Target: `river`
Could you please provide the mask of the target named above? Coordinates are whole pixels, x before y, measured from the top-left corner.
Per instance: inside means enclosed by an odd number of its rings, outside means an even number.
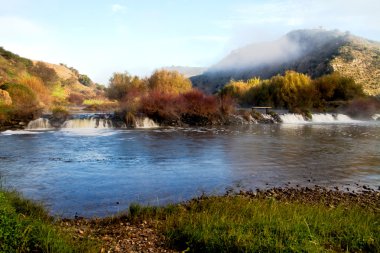
[[[293,186],[312,186],[317,185],[329,187],[337,186],[343,190],[355,190],[356,184],[367,185],[376,189],[380,186],[380,121],[357,121],[344,117],[333,122],[327,119],[313,122],[303,122],[294,115],[287,115],[286,124],[259,124],[237,127],[124,129],[102,128],[76,127],[57,129],[6,131],[0,134],[0,173],[2,184],[22,192],[26,197],[43,202],[54,216],[72,217],[76,215],[88,217],[112,215],[127,208],[133,202],[154,205],[183,201],[202,194],[222,194],[228,190],[247,190],[261,188]]]

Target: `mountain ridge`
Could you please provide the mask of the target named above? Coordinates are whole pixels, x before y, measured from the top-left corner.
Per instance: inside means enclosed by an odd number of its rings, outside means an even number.
[[[362,85],[366,94],[376,96],[380,95],[380,43],[362,38],[349,33],[336,30],[312,29],[291,31],[277,40],[269,42],[251,44],[233,51],[220,61],[208,69],[205,73],[191,78],[194,86],[211,93],[216,92],[232,79],[237,80],[246,80],[253,77],[259,77],[263,79],[269,78],[278,74],[283,74],[288,70],[293,70],[302,73],[307,74],[313,78],[334,72],[339,72],[343,75],[354,78],[357,83]]]

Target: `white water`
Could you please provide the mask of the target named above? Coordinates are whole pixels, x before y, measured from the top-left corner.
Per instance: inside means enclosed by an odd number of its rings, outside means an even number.
[[[23,135],[40,134],[44,132],[33,131],[17,130],[7,130],[3,132],[0,132],[0,135]]]
[[[104,119],[89,118],[87,119],[74,119],[68,120],[63,123],[62,128],[96,128],[101,129],[112,128],[112,122]]]
[[[29,122],[26,128],[28,130],[48,129],[49,129],[53,128],[52,127],[48,119],[43,118],[39,118],[35,120]]]
[[[373,120],[380,120],[380,114],[374,114],[372,117]]]
[[[157,128],[160,126],[151,119],[146,117],[142,118],[136,118],[135,127],[138,128]]]
[[[281,118],[284,124],[295,124],[316,123],[356,123],[361,121],[351,119],[349,116],[342,114],[325,114],[319,113],[321,114],[312,114],[312,119],[310,120],[305,120],[305,119],[302,115],[298,114],[288,114],[280,115]]]

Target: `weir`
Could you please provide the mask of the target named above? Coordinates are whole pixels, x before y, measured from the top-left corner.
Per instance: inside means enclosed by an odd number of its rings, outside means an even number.
[[[120,120],[116,120],[108,114],[107,115],[97,114],[82,114],[80,115],[75,115],[70,119],[65,121],[59,128],[72,129],[80,128],[87,129],[102,129],[121,128],[125,128],[125,124]],[[355,120],[344,114],[334,114],[322,113],[312,114],[312,119],[307,119],[300,114],[287,113],[283,114],[278,114],[284,124],[323,124],[356,123],[361,121]],[[33,130],[54,129],[48,118],[40,118],[30,122],[26,128],[26,130]],[[134,127],[140,129],[158,128],[160,126],[151,119],[147,117],[137,117],[135,121]],[[263,118],[270,120],[273,119],[271,115],[267,114],[262,114]],[[372,120],[380,120],[380,114],[376,114],[372,116]]]
[[[102,129],[121,128],[125,128],[125,124],[121,120],[117,119],[116,120],[112,114],[79,114],[71,116],[71,118],[63,122],[59,128],[70,129]],[[55,128],[51,124],[48,118],[40,118],[30,122],[26,128],[28,130],[38,130],[51,129]],[[151,119],[147,117],[137,117],[134,126],[136,128],[157,128],[160,126]]]
[[[312,118],[309,120],[304,118],[302,115],[298,114],[287,113],[287,114],[280,115],[281,120],[285,123],[289,124],[316,123],[351,123],[360,122],[357,120],[355,120],[346,115],[342,114],[326,114],[320,113],[316,114],[312,114]]]
[[[35,120],[29,122],[26,128],[27,129],[29,130],[33,129],[37,130],[38,129],[51,129],[52,127],[49,120],[45,118],[39,118]]]

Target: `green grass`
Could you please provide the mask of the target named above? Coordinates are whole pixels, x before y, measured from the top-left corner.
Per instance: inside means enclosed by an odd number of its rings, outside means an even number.
[[[59,227],[54,225],[54,221],[47,213],[42,206],[31,201],[23,198],[17,193],[8,191],[0,190],[0,253],[25,252],[98,252],[98,248],[96,243],[85,239],[81,241],[73,239],[72,235],[61,232]]]
[[[293,202],[289,203],[272,199],[251,199],[237,196],[235,197],[214,197],[192,202],[184,206],[171,206],[164,208],[141,207],[137,205],[130,206],[129,219],[145,219],[162,220],[160,227],[167,237],[171,245],[179,249],[194,252],[361,252],[380,252],[380,214],[372,210],[353,205],[349,208],[341,206],[329,207],[322,203],[308,204]]]

